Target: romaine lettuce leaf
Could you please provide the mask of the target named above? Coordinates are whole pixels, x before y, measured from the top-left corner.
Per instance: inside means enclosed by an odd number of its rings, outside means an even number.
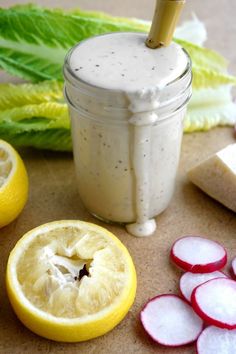
[[[64,151],[71,151],[72,147],[70,132],[70,125],[68,109],[63,97],[61,82],[52,81],[46,82],[47,81],[36,84],[0,84],[0,137],[16,146],[32,146],[37,148]]]
[[[176,28],[175,33],[175,37],[197,45],[199,46],[203,46],[207,38],[207,33],[206,28],[203,22],[199,20],[195,14],[192,14],[192,19],[184,22],[179,26]]]
[[[147,32],[150,25],[147,21],[114,17],[101,13],[84,12],[78,9],[67,12],[60,10],[49,10],[31,5],[22,5],[7,9],[0,9],[0,66],[11,73],[33,81],[40,81],[36,84],[23,84],[19,85],[7,84],[0,84],[0,137],[17,146],[32,146],[37,148],[64,151],[70,151],[72,148],[68,110],[62,94],[62,67],[65,54],[72,45],[80,40],[96,34],[114,31],[140,31]],[[194,29],[196,40],[201,44],[204,38],[204,26],[194,20],[194,24],[188,23],[175,33],[180,37],[176,41],[182,45],[190,54],[193,62],[193,94],[184,123],[185,132],[207,130],[217,125],[232,125],[236,123],[236,106],[232,101],[230,84],[235,84],[235,78],[227,74],[227,61],[217,53],[186,41],[186,38],[191,38],[190,28]],[[46,79],[50,79],[50,81],[41,81]]]
[[[52,81],[35,84],[0,84],[0,137],[17,146],[31,146],[42,149],[48,149],[62,151],[70,151],[72,148],[69,117],[67,106],[64,101],[60,83]],[[230,85],[222,85],[215,89],[203,89],[193,90],[193,95],[188,106],[188,111],[184,123],[184,132],[190,132],[202,130],[207,130],[218,125],[232,125],[236,123],[236,106],[232,101]]]
[[[236,77],[227,75],[227,73],[217,72],[213,70],[206,68],[201,68],[201,70],[199,70],[194,65],[192,69],[193,76],[193,80],[192,85],[193,89],[199,89],[216,88],[216,90],[219,86],[229,84],[236,85]]]
[[[147,32],[149,27],[148,23],[139,20],[114,17],[102,13],[88,12],[83,12],[79,10],[74,10],[70,12],[66,12],[61,10],[52,10],[46,9],[32,5],[23,5],[5,9],[0,9],[0,66],[10,73],[36,82],[41,80],[54,79],[63,80],[62,73],[62,68],[65,55],[69,48],[78,42],[91,36],[114,31],[138,31]],[[197,87],[215,87],[221,83],[235,83],[235,78],[226,74],[227,63],[225,59],[216,52],[201,47],[180,39],[175,40],[186,49],[192,58],[194,78],[193,84]],[[206,72],[210,72],[210,75],[205,75]]]
[[[56,128],[69,128],[68,109],[66,103],[48,102],[43,102],[41,103],[33,104],[16,107],[0,111],[0,122],[4,122],[11,121],[18,122],[23,121],[27,128],[28,120],[34,117],[38,117],[43,120],[43,124],[42,129],[46,124],[47,128]]]
[[[26,130],[24,124],[10,121],[11,122],[0,122],[0,135],[3,140],[7,141],[13,145],[17,147],[33,147],[38,149],[58,151],[72,151],[72,144],[70,130],[61,128],[46,129],[46,127],[42,130],[31,129]]]
[[[36,104],[44,102],[64,102],[63,95],[62,96],[63,84],[55,80],[50,81],[44,81],[37,85],[33,85],[29,83],[18,85],[13,84],[9,83],[4,84],[0,84],[0,111],[7,109],[33,104]]]
[[[48,10],[35,6],[23,5],[5,9],[0,9],[0,66],[4,69],[12,74],[34,81],[38,81],[48,79],[58,79],[62,80],[62,68],[65,55],[70,48],[78,42],[91,36],[107,32],[122,31],[139,31],[142,26],[125,23],[121,21],[114,22],[109,19],[102,19],[95,17],[91,17],[68,14],[58,10]]]
[[[184,131],[189,133],[196,131],[206,131],[216,126],[221,125],[232,125],[236,124],[236,104],[232,101],[231,86],[229,85],[223,85],[215,89],[210,88],[204,89],[194,90],[192,97],[188,105],[188,109],[187,114],[185,118],[184,125]]]

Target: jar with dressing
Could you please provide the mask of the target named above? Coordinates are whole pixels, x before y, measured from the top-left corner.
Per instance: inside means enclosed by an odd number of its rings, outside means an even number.
[[[191,61],[184,49],[173,41],[169,46],[154,50],[145,46],[145,34],[137,33],[112,33],[90,38],[73,47],[66,57],[64,68],[65,86],[65,96],[68,103],[71,120],[74,158],[76,167],[78,187],[81,199],[90,213],[104,221],[124,223],[129,233],[138,236],[147,236],[155,232],[156,224],[154,218],[166,209],[173,194],[180,153],[184,117],[187,104],[191,95]]]

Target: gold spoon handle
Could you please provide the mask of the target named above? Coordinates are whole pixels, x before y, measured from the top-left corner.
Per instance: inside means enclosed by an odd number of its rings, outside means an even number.
[[[152,23],[148,37],[146,41],[147,46],[152,49],[164,46],[168,46],[171,42],[175,28],[180,16],[183,7],[185,3],[185,0],[157,0],[155,11]]]

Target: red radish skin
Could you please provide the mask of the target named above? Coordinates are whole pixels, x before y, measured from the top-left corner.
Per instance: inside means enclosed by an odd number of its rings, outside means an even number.
[[[231,267],[231,272],[234,278],[236,278],[236,257],[232,260]]]
[[[227,254],[225,248],[217,242],[198,236],[184,236],[175,241],[171,249],[170,256],[173,262],[181,268],[192,273],[209,273],[223,268],[227,262]],[[208,255],[205,254],[207,249]]]
[[[143,326],[148,335],[157,343],[169,347],[177,347],[186,345],[195,342],[203,329],[203,322],[195,313],[187,301],[176,295],[170,294],[162,294],[164,295],[159,295],[149,300],[144,306],[140,314],[140,319]]]
[[[234,280],[227,278],[217,278],[208,281],[202,284],[195,288],[192,294],[191,299],[192,306],[195,311],[203,320],[209,324],[220,328],[227,329],[236,329],[236,283]]]
[[[191,296],[194,289],[198,286],[204,283],[209,280],[222,277],[224,278],[228,278],[223,272],[219,271],[214,271],[216,272],[206,273],[195,273],[187,272],[183,274],[182,275],[180,279],[179,286],[180,292],[184,299],[191,303]]]
[[[213,326],[209,326],[202,332],[198,338],[196,346],[197,354],[223,354],[236,353],[236,330],[221,329]]]

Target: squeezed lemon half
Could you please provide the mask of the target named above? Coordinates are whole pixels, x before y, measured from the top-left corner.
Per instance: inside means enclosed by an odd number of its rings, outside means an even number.
[[[136,291],[136,275],[135,268],[130,255],[125,247],[114,235],[103,228],[90,223],[79,221],[56,221],[38,227],[30,231],[19,240],[9,256],[6,279],[9,299],[18,318],[31,330],[41,336],[58,341],[73,342],[87,340],[104,334],[116,326],[126,315],[134,300]]]
[[[18,216],[22,210],[26,202],[28,194],[28,178],[26,170],[23,162],[16,150],[12,146],[6,142],[0,139],[0,228],[8,224],[14,220]]]

